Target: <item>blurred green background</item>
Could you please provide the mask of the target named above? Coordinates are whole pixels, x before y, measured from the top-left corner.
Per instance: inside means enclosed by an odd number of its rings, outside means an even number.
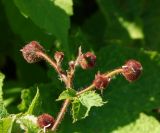
[[[55,51],[59,50],[65,52],[65,58],[62,66],[67,69],[68,61],[76,57],[78,47],[82,46],[83,52],[92,51],[97,55],[97,63],[95,68],[87,71],[82,71],[79,67],[76,73],[74,83],[74,89],[79,90],[91,83],[97,71],[105,72],[116,68],[124,64],[125,60],[132,59],[139,60],[143,66],[143,73],[139,80],[133,83],[129,83],[121,76],[116,77],[102,95],[103,99],[109,102],[100,108],[93,108],[90,113],[89,117],[73,124],[69,109],[59,128],[58,132],[69,133],[75,132],[86,133],[160,133],[160,110],[160,79],[159,77],[160,71],[160,1],[159,0],[97,0],[0,0],[0,70],[5,76],[5,80],[3,88],[4,94],[4,102],[9,113],[17,113],[22,111],[26,111],[35,94],[37,85],[40,89],[42,104],[37,115],[45,112],[56,116],[62,103],[55,101],[60,93],[65,89],[63,84],[58,79],[58,77],[52,68],[44,61],[34,64],[28,64],[22,57],[20,50],[23,46],[33,40],[39,41],[49,55],[53,56]]]

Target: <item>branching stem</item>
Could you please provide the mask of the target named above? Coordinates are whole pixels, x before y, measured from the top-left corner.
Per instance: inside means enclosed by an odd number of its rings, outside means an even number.
[[[38,59],[43,59],[49,63],[55,70],[58,74],[60,78],[65,84],[66,89],[70,89],[73,88],[73,80],[76,69],[76,67],[80,65],[83,69],[85,69],[93,67],[95,63],[96,57],[93,53],[89,52],[83,54],[81,50],[81,47],[79,47],[78,55],[76,59],[74,61],[70,61],[69,64],[69,68],[67,71],[63,71],[61,64],[64,55],[63,52],[56,52],[54,56],[54,59],[50,58],[44,51],[43,47],[37,42],[36,41],[32,41],[20,50],[28,63],[34,63],[38,61],[40,60]],[[77,97],[85,92],[93,90],[95,88],[100,89],[106,87],[110,79],[114,76],[122,73],[125,78],[129,81],[133,81],[137,79],[141,73],[142,69],[141,63],[133,59],[126,62],[125,66],[122,66],[122,68],[118,68],[114,70],[100,75],[99,72],[96,76],[95,74],[95,79],[90,86],[79,91],[78,90],[75,97]],[[51,130],[53,131],[57,131],[56,130],[60,124],[66,112],[67,108],[71,102],[70,99],[66,99],[63,104],[61,109],[60,110],[56,120]],[[45,130],[47,127],[43,129]]]
[[[61,121],[63,118],[67,108],[70,103],[70,100],[68,99],[67,98],[64,102],[64,103],[59,113],[55,123],[53,127],[52,126],[52,131],[56,131],[56,130],[58,126],[61,122]],[[111,77],[118,74],[122,72],[122,70],[120,67],[119,69],[115,69],[115,70],[105,74],[107,78],[108,77]],[[94,89],[95,86],[92,84],[90,86],[78,92],[77,91],[77,96],[78,96],[83,93],[88,91]]]
[[[123,71],[120,67],[119,69],[116,69],[108,73],[105,73],[106,77],[112,77],[122,72]],[[95,85],[94,87],[94,84],[91,84],[91,85],[84,89],[78,92],[77,91],[77,95],[79,95],[90,90],[94,89]]]
[[[44,60],[46,60],[56,71],[59,75],[60,77],[66,85],[67,86],[68,86],[67,83],[68,85],[67,81],[67,77],[65,72],[63,72],[60,66],[56,64],[57,63],[46,54],[42,52],[37,52],[38,55],[44,58]]]
[[[72,81],[75,71],[75,69],[78,64],[79,59],[82,53],[81,52],[81,48],[79,48],[79,53],[74,65],[72,69],[71,67],[70,70],[66,73],[63,72],[61,67],[59,66],[61,65],[57,65],[57,63],[46,54],[42,52],[37,52],[37,54],[46,60],[56,71],[62,79],[66,86],[66,88],[72,88],[72,84],[73,80]],[[67,98],[64,102],[62,107],[58,115],[54,125],[53,126],[51,130],[53,131],[57,131],[56,130],[61,122],[65,114],[66,110],[70,103],[70,100],[68,99]],[[111,77],[120,73],[123,71],[122,68],[117,68],[119,69],[116,69],[110,72],[106,73],[105,72],[105,76],[111,78]],[[78,92],[77,91],[77,96],[78,96],[83,93],[91,90],[95,88],[94,84],[92,83],[91,85],[84,89]]]

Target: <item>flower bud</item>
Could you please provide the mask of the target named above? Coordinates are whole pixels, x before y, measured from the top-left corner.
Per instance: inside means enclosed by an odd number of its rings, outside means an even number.
[[[137,61],[132,59],[132,60],[127,61],[125,65],[123,67],[122,65],[123,72],[122,73],[123,75],[127,80],[131,82],[136,80],[137,79],[138,79],[141,74],[142,70],[142,66],[140,62]]]
[[[89,52],[86,53],[81,55],[79,63],[83,69],[93,68],[95,65],[96,61],[96,57],[93,53]]]
[[[109,83],[110,79],[103,74],[99,74],[99,72],[96,76],[95,74],[95,78],[93,82],[93,83],[97,89],[101,90],[107,87]]]
[[[75,62],[74,61],[70,61],[69,64],[70,69],[74,69],[75,65]]]
[[[29,63],[33,63],[37,62],[43,58],[37,53],[40,52],[44,52],[44,48],[36,41],[33,41],[23,47],[20,51],[21,51],[25,60]]]
[[[58,64],[61,63],[64,57],[64,53],[62,52],[57,52],[59,51],[55,52],[54,57],[56,61]]]
[[[39,126],[39,127],[44,128],[44,127],[48,129],[51,129],[55,122],[54,118],[50,115],[48,114],[43,114],[39,116],[38,117],[37,122]]]

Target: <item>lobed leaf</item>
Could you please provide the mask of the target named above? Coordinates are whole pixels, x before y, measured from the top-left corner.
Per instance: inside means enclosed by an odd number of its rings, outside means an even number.
[[[73,123],[81,119],[85,118],[86,113],[87,111],[87,107],[86,107],[81,103],[79,99],[75,99],[72,103],[72,113]]]
[[[89,112],[91,108],[91,107],[95,106],[96,107],[100,107],[106,102],[103,102],[101,96],[98,94],[94,92],[96,91],[89,91],[87,92],[86,92],[82,94],[77,98],[79,99],[75,99],[72,103],[72,112],[73,122],[76,122],[78,120],[83,119],[88,116]]]
[[[106,98],[108,102],[106,106],[104,104],[103,108],[96,108],[90,112],[92,114],[88,118],[78,122],[74,125],[68,124],[67,127],[62,123],[63,127],[59,131],[65,131],[66,129],[70,132],[83,132],[92,133],[96,132],[105,133],[111,133],[115,131],[118,133],[118,127],[122,128],[136,121],[141,113],[146,112],[151,113],[153,109],[158,108],[160,99],[160,88],[159,90],[160,83],[160,79],[158,74],[160,73],[160,68],[159,59],[160,61],[159,53],[151,52],[147,52],[143,50],[140,50],[136,48],[129,48],[124,46],[118,45],[112,45],[104,47],[97,53],[97,64],[98,64],[97,68],[100,72],[104,72],[109,71],[121,66],[129,59],[135,59],[141,62],[143,69],[141,77],[137,81],[130,83],[121,75],[117,75],[110,83],[107,89],[104,90],[103,97],[105,100]],[[88,80],[88,76],[84,76],[83,73],[79,73],[78,80],[83,78],[86,82]],[[140,121],[141,126],[144,122]],[[84,82],[79,80],[76,82]],[[142,125],[141,128],[140,130],[144,130],[143,129]],[[152,123],[148,122],[152,125]]]
[[[74,89],[70,89],[70,88],[66,90],[61,93],[57,100],[58,101],[62,100],[67,99],[73,100],[74,99],[76,95],[76,91]]]
[[[96,107],[100,107],[105,103],[107,102],[103,102],[101,96],[97,93],[94,92],[96,91],[89,91],[87,92],[86,92],[80,95],[79,98],[79,99],[82,104],[88,108],[88,112],[89,111],[91,107],[95,106]]]

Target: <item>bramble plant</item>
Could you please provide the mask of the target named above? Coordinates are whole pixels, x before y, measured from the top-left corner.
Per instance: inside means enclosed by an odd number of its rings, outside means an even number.
[[[62,120],[69,105],[69,104],[73,105],[71,110],[73,119],[73,123],[88,116],[90,109],[90,108],[94,106],[99,107],[107,103],[103,101],[101,95],[100,95],[95,91],[98,90],[103,90],[108,86],[111,81],[113,76],[120,74],[122,74],[125,78],[127,80],[130,82],[134,81],[140,77],[142,71],[142,67],[141,63],[137,61],[132,59],[127,61],[123,66],[108,72],[104,73],[102,73],[98,72],[95,76],[95,78],[91,84],[91,85],[85,88],[78,91],[74,88],[73,81],[76,69],[79,65],[82,69],[89,69],[94,67],[96,63],[96,57],[92,52],[82,53],[81,48],[79,46],[78,55],[75,60],[71,60],[68,64],[69,66],[68,70],[63,70],[61,63],[62,63],[64,57],[64,53],[60,51],[55,52],[54,57],[54,59],[48,56],[45,52],[44,48],[36,41],[32,41],[26,45],[21,49],[21,51],[25,60],[29,63],[34,63],[43,60],[47,61],[55,70],[58,73],[60,80],[64,82],[66,90],[63,91],[58,98],[57,101],[61,100],[65,100],[60,110],[58,115],[55,120],[51,115],[45,113],[39,116],[38,117],[37,122],[37,126],[41,127],[46,133],[46,130],[56,131]]]
[[[54,132],[59,133],[160,133],[160,80],[159,76],[160,70],[160,19],[159,15],[160,11],[160,0],[149,1],[145,0],[142,1],[138,0],[104,0],[0,0],[0,84],[0,133],[50,133]]]

